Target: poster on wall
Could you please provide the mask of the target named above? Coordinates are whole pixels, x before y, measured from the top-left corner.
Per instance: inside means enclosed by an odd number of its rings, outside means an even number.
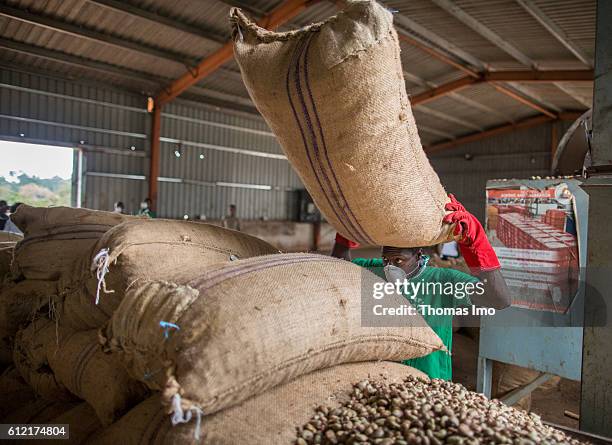
[[[512,306],[559,313],[566,313],[578,291],[579,269],[577,226],[574,197],[568,186],[568,180],[514,180],[507,184],[499,181],[488,181],[487,186],[486,229],[488,237],[497,253],[507,285],[512,296]]]

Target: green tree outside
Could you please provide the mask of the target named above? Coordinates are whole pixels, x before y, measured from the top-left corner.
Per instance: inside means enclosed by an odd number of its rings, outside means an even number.
[[[0,199],[5,200],[10,205],[16,202],[21,202],[33,206],[47,207],[50,206],[70,206],[71,202],[71,179],[63,179],[57,176],[49,179],[44,179],[22,173],[15,177],[16,181],[9,181],[4,177],[0,176]]]

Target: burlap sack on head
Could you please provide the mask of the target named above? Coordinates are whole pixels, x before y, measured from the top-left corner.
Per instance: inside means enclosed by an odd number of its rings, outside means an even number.
[[[402,327],[363,327],[361,321],[361,289],[367,292],[382,280],[370,272],[349,262],[315,254],[280,254],[248,259],[214,267],[185,285],[162,282],[152,282],[136,287],[128,293],[109,322],[102,339],[106,349],[121,352],[126,367],[133,376],[156,390],[164,390],[164,402],[170,406],[176,394],[181,396],[183,409],[200,409],[208,415],[306,373],[341,363],[374,360],[400,360],[422,356],[443,348],[443,343],[419,315],[402,317]],[[408,300],[398,295],[403,303],[409,304]]]
[[[167,220],[139,219],[123,223],[111,229],[100,238],[81,267],[84,278],[82,287],[67,294],[59,323],[78,329],[95,328],[102,326],[111,316],[129,288],[148,280],[166,280],[180,283],[185,280],[180,277],[193,277],[205,270],[208,265],[256,256],[279,253],[277,249],[264,241],[249,235],[209,224]]]
[[[23,378],[34,391],[35,393],[48,400],[61,401],[71,401],[75,398],[57,379],[50,367],[47,358],[47,352],[50,343],[58,342],[56,324],[50,320],[41,318],[34,321],[27,327],[19,331],[15,338],[13,356],[14,363]]]
[[[23,379],[17,369],[13,365],[4,371],[0,377],[0,399],[2,402],[0,405],[0,421],[2,421],[6,416],[20,408],[27,405],[35,399],[36,395]]]
[[[401,364],[388,362],[364,362],[360,363],[340,365],[310,373],[273,389],[233,407],[200,419],[200,443],[221,445],[264,444],[293,445],[296,439],[296,428],[308,422],[314,414],[315,407],[322,405],[333,409],[350,398],[350,392],[354,384],[366,379],[373,381],[385,380],[391,383],[399,383],[410,375],[426,378],[425,374],[413,368]],[[171,421],[162,408],[160,396],[153,396],[134,409],[118,422],[95,437],[92,443],[97,445],[114,444],[121,439],[131,443],[156,443],[161,444],[186,443],[198,443],[195,437],[198,419],[194,416],[188,424],[179,424],[173,427]]]
[[[102,352],[96,331],[85,331],[77,332],[59,327],[58,332],[58,341],[48,343],[46,352],[48,363],[57,381],[73,394],[79,398],[88,402],[94,409],[102,425],[109,425],[147,396],[147,389],[145,385],[135,380],[131,379],[116,356]]]
[[[24,239],[18,243],[15,249],[12,271],[14,276],[37,280],[57,280],[64,276],[73,274],[73,268],[76,259],[87,254],[99,238],[110,228],[133,217],[110,212],[99,211],[66,207],[40,208],[21,205],[11,217],[13,221],[24,233]]]
[[[296,31],[277,33],[258,27],[238,9],[231,9],[230,18],[233,25],[234,55],[251,98],[279,140],[286,155],[327,220],[345,237],[366,244],[400,246],[405,247],[434,245],[451,238],[450,226],[442,223],[447,195],[423,151],[404,83],[398,39],[392,23],[392,13],[373,1],[350,1],[346,9],[324,22],[311,25]]]

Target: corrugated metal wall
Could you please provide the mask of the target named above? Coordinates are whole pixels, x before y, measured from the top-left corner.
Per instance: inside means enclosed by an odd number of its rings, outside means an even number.
[[[464,206],[484,222],[485,208],[485,188],[487,179],[516,178],[529,178],[533,176],[546,176],[550,174],[552,127],[551,123],[540,126],[524,129],[456,147],[429,157],[434,168],[438,173],[447,192],[455,194]],[[559,140],[568,126],[567,123],[556,123]]]
[[[0,138],[85,148],[84,153],[84,163],[89,174],[84,179],[83,207],[110,210],[115,200],[122,200],[131,208],[135,208],[145,192],[146,185],[144,180],[133,180],[93,175],[137,175],[141,177],[145,174],[145,151],[148,145],[147,130],[148,123],[144,99],[140,96],[97,86],[67,81],[50,77],[3,69],[0,74]]]
[[[264,121],[260,117],[228,112],[189,102],[176,101],[163,110],[158,214],[163,217],[176,218],[186,214],[190,217],[204,215],[208,218],[222,218],[229,203],[236,203],[241,218],[288,219],[293,204],[293,190],[302,188],[300,180],[290,167]],[[84,181],[83,207],[110,210],[115,201],[122,200],[130,212],[137,212],[139,203],[147,194],[147,185],[150,118],[145,109],[146,97],[95,85],[89,85],[18,71],[2,70],[0,77],[0,138],[84,148],[86,173]],[[181,157],[175,157],[175,150],[179,150]]]
[[[191,215],[204,215],[208,218],[220,218],[226,213],[228,204],[237,204],[239,217],[246,218],[288,219],[293,194],[292,190],[302,188],[300,181],[285,158],[274,136],[261,118],[235,114],[222,113],[190,104],[175,102],[164,108],[162,115],[162,135],[160,177],[165,178],[182,178],[183,183],[160,181],[160,216]],[[181,157],[174,155],[178,151]]]

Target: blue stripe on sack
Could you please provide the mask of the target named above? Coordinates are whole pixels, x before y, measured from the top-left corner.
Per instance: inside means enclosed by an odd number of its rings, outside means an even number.
[[[343,193],[334,170],[332,167],[323,133],[323,129],[320,120],[315,102],[313,97],[309,80],[308,65],[308,56],[311,40],[310,38],[305,50],[304,61],[304,73],[305,83],[308,93],[312,110],[314,114],[323,149],[323,153],[337,190],[352,220],[349,218],[348,220],[352,227],[362,239],[372,244],[374,244],[373,240],[369,237],[367,233],[361,226],[352,211]],[[332,187],[332,192],[336,201],[341,209],[343,208],[340,201],[334,192]],[[324,173],[327,181],[330,182],[326,174]],[[320,169],[324,172],[323,165]],[[318,146],[316,148],[318,152]],[[310,124],[310,119],[308,121]]]
[[[311,167],[318,184],[330,207],[335,214],[338,222],[352,239],[357,239],[356,233],[349,229],[344,221],[336,211],[336,206],[332,203],[327,190],[322,183],[314,161],[313,161],[308,142],[291,96],[291,72],[295,64],[295,77],[294,81],[297,95],[302,101],[304,109],[306,104],[303,101],[303,97],[301,90],[299,71],[299,60],[304,50],[306,41],[300,40],[296,46],[288,70],[286,80],[286,90],[288,98],[293,114],[294,118],[299,129],[307,156]],[[314,139],[314,134],[312,131],[312,127],[308,121],[309,117],[306,108],[304,113]],[[309,37],[308,42],[311,41]]]

